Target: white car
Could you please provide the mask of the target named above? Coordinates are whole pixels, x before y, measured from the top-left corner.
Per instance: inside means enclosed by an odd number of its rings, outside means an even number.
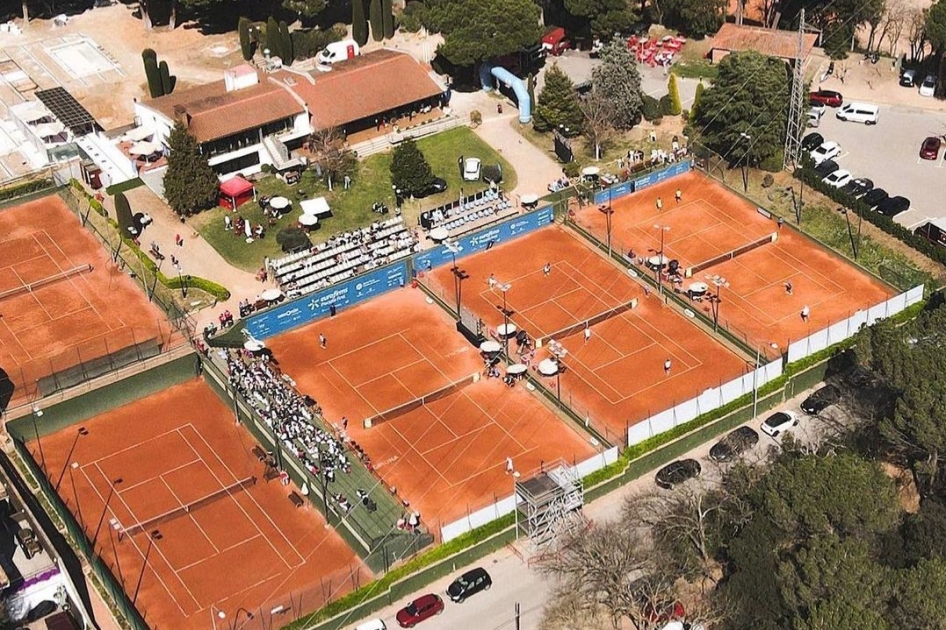
[[[777,437],[780,433],[789,428],[797,425],[798,421],[794,413],[790,411],[780,411],[770,416],[762,423],[761,428],[762,432],[772,437]]]
[[[819,117],[823,116],[826,110],[826,105],[823,103],[811,103],[810,106],[809,112],[813,113]]]
[[[823,179],[823,182],[835,188],[841,188],[847,184],[852,180],[852,175],[848,170],[840,169],[833,172]]]
[[[827,160],[837,157],[841,151],[840,145],[836,142],[832,141],[826,141],[810,153],[810,155],[815,164],[818,165]]]
[[[926,97],[930,97],[934,96],[937,81],[936,76],[932,74],[928,74],[923,80],[919,89],[919,95]]]
[[[464,160],[463,179],[467,181],[479,181],[481,177],[481,160],[478,158],[471,157]]]

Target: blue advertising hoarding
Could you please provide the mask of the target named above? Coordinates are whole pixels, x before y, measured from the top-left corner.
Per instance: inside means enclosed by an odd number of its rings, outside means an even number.
[[[601,204],[625,196],[689,171],[691,167],[690,159],[686,159],[667,168],[650,173],[634,180],[623,182],[605,190],[597,191],[594,196],[594,204]]]
[[[264,339],[315,320],[328,314],[332,305],[339,309],[354,305],[395,288],[404,287],[408,280],[408,262],[404,260],[369,272],[293,300],[249,318],[246,325],[249,332],[258,339]]]
[[[552,206],[547,206],[523,215],[518,215],[498,224],[468,235],[457,238],[454,242],[461,248],[458,258],[482,251],[498,244],[510,241],[554,222],[554,210]],[[447,263],[452,263],[453,256],[445,246],[441,245],[413,256],[413,266],[415,273],[435,268]]]

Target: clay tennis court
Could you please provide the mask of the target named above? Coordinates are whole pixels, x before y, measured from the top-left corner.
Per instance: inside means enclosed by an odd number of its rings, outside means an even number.
[[[748,366],[742,359],[668,307],[655,295],[646,296],[643,287],[570,232],[553,225],[511,242],[462,259],[460,267],[471,276],[464,282],[463,303],[493,329],[503,322],[501,292],[490,286],[489,277],[511,285],[506,294],[507,308],[512,310],[511,321],[537,339],[559,341],[568,351],[560,379],[564,400],[616,444],[625,442],[627,426],[746,372]],[[591,326],[591,338],[586,342],[581,325],[563,334],[556,333],[591,317],[637,299],[637,306]],[[452,287],[453,277],[448,265],[432,271],[431,281],[443,288]],[[553,392],[559,386],[555,377],[542,379]],[[669,375],[664,372],[664,363],[669,358],[673,366]],[[542,267],[551,262],[551,272],[546,276]]]
[[[0,210],[0,325],[0,365],[15,386],[13,401],[34,397],[57,387],[55,379],[40,380],[68,369],[131,348],[153,348],[155,344],[165,349],[170,342],[170,326],[162,312],[148,301],[143,291],[111,262],[110,255],[80,223],[59,197],[53,195],[20,205]]]
[[[692,267],[775,233],[777,239],[732,258],[697,271],[678,288],[682,293],[691,282],[711,282],[713,278],[723,278],[727,282],[720,290],[719,322],[752,346],[761,346],[771,357],[785,351],[788,344],[894,296],[895,291],[785,224],[780,230],[776,222],[760,213],[755,206],[699,172],[693,171],[612,202],[612,243],[615,249],[639,259],[654,256],[660,248],[660,234],[664,233],[664,257],[679,260],[682,269]],[[592,232],[602,242],[606,242],[606,215],[593,206],[576,211],[575,222]],[[705,300],[693,305],[712,319],[711,303]],[[811,311],[807,322],[800,315],[806,304]],[[678,187],[683,195],[679,204],[673,196]],[[656,211],[656,198],[663,200],[663,211]],[[786,282],[793,286],[789,295]]]
[[[505,473],[506,457],[511,457],[517,470],[530,471],[559,458],[581,461],[595,453],[587,438],[566,424],[523,387],[508,388],[500,379],[482,379],[397,416],[364,429],[363,420],[483,371],[479,351],[457,332],[452,320],[436,305],[427,303],[422,290],[406,288],[381,296],[338,315],[267,340],[283,371],[295,380],[299,391],[315,397],[329,421],[339,426],[343,416],[349,419],[348,434],[365,449],[378,475],[421,513],[423,521],[437,534],[439,524],[445,524],[511,493],[511,478]],[[327,337],[327,348],[319,348],[319,333]]]
[[[313,507],[295,508],[287,497],[292,487],[265,480],[263,466],[250,451],[256,442],[241,425],[235,425],[231,411],[202,380],[193,379],[42,438],[41,451],[35,441],[27,444],[36,460],[44,463],[50,480],[95,544],[96,550],[123,583],[129,598],[134,600],[151,628],[211,628],[222,610],[230,624],[241,607],[252,612],[261,623],[277,605],[310,611],[366,582],[369,575],[357,557]],[[148,520],[211,496],[191,509],[148,524]],[[240,628],[258,628],[242,618]]]

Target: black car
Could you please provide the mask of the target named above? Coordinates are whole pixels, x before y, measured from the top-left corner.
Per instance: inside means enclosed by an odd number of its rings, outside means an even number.
[[[826,385],[815,392],[801,403],[800,408],[806,413],[812,415],[817,415],[826,408],[840,401],[841,397],[841,392],[839,388],[833,385]]]
[[[860,199],[869,207],[873,208],[885,200],[889,197],[888,193],[884,190],[880,188],[873,188]]]
[[[659,487],[670,490],[676,485],[680,484],[690,479],[697,477],[701,474],[701,465],[697,460],[691,459],[686,459],[673,462],[658,471],[655,478],[656,483]]]
[[[743,426],[729,433],[711,448],[709,455],[710,458],[718,462],[725,462],[730,461],[754,446],[759,442],[759,435],[755,430],[747,426]]]
[[[803,138],[801,142],[801,147],[806,151],[810,151],[821,145],[825,141],[823,136],[818,133],[810,133]]]
[[[426,197],[435,194],[441,193],[447,191],[447,183],[443,178],[435,177],[427,188],[416,194],[413,196],[420,198]]]
[[[891,218],[909,209],[911,204],[908,198],[900,196],[890,197],[879,203],[876,209],[879,213]]]
[[[448,588],[447,593],[451,600],[457,603],[461,603],[472,595],[490,588],[492,583],[491,578],[485,569],[477,567],[465,573],[452,582]]]
[[[816,166],[814,170],[819,176],[823,178],[840,169],[840,166],[834,160],[828,159]]]
[[[875,187],[871,179],[863,178],[857,178],[852,180],[841,189],[844,192],[858,198],[864,195]]]

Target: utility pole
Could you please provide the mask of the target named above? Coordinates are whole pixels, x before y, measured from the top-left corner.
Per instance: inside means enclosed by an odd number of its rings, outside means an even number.
[[[805,102],[805,78],[804,74],[805,60],[805,10],[801,9],[799,16],[798,38],[796,55],[793,64],[792,81],[787,129],[784,148],[783,168],[797,167],[801,159],[801,140],[806,122],[803,118]]]

